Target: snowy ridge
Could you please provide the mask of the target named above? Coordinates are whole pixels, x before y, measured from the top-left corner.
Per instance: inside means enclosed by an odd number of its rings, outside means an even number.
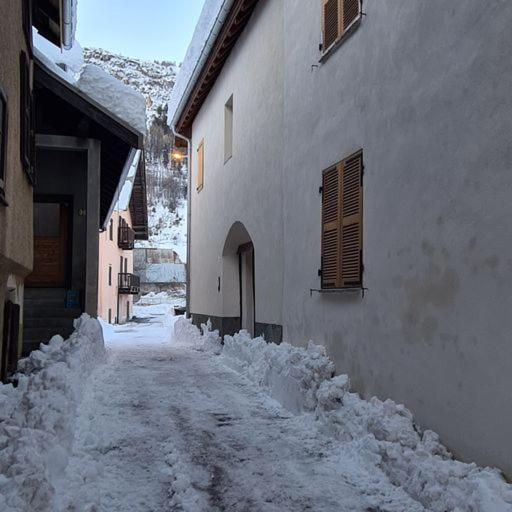
[[[59,336],[54,336],[47,345],[41,344],[40,350],[33,351],[28,358],[19,360],[16,389],[11,385],[0,385],[0,509],[4,512],[53,512],[57,510],[54,501],[56,484],[64,473],[72,445],[76,414],[80,404],[84,381],[94,367],[105,359],[105,350],[100,323],[84,314],[75,321],[75,332],[65,341]]]
[[[178,342],[195,346],[200,350],[210,350],[220,354],[223,362],[267,390],[269,394],[295,413],[303,413],[305,422],[311,414],[320,427],[338,440],[338,457],[353,464],[357,475],[352,483],[374,501],[375,508],[382,504],[383,490],[391,484],[402,489],[413,499],[417,506],[406,510],[442,512],[512,512],[512,486],[507,484],[497,470],[455,461],[448,450],[440,443],[438,435],[430,430],[421,431],[407,408],[390,400],[382,401],[376,398],[364,400],[356,393],[350,393],[350,381],[347,375],[332,377],[333,364],[326,356],[323,348],[310,342],[307,348],[298,348],[285,343],[278,345],[266,343],[263,338],[252,339],[245,330],[233,336],[225,336],[223,348],[217,331],[210,332],[210,326],[204,325],[202,334],[189,320],[182,318],[175,323],[175,338]]]

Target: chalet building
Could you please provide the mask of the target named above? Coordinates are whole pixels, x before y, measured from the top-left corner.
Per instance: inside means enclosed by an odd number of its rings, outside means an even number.
[[[99,249],[98,311],[98,315],[110,323],[124,323],[132,317],[134,299],[140,292],[140,277],[134,273],[134,251],[135,241],[147,239],[147,210],[144,157],[142,151],[138,151],[113,212],[108,222],[107,229],[100,234]]]
[[[197,30],[170,101],[170,121],[179,138],[188,145],[190,154],[189,311],[196,325],[209,318],[224,335],[243,328],[270,341],[306,344],[309,339],[324,344],[337,369],[350,375],[354,390],[367,397],[391,398],[410,407],[421,425],[439,432],[445,444],[464,459],[497,466],[512,476],[512,356],[511,273],[512,165],[512,66],[510,61],[512,2],[471,0],[457,3],[365,0],[363,6],[356,0],[267,1],[227,0],[207,29]],[[204,18],[197,27],[210,23]]]
[[[57,66],[51,66],[42,56],[36,55],[34,69],[34,82],[36,106],[36,160],[34,198],[34,261],[32,274],[27,278],[25,296],[25,332],[23,350],[26,354],[54,334],[69,335],[73,329],[73,319],[84,312],[96,317],[98,309],[99,249],[99,230],[107,230],[123,185],[136,157],[143,146],[143,134],[108,110],[63,77]]]
[[[33,192],[35,180],[35,133],[34,116],[32,25],[36,28],[43,37],[60,47],[68,47],[72,45],[74,31],[73,16],[75,0],[2,1],[0,9],[0,341],[0,380],[5,380],[15,369],[21,350],[23,335],[23,307],[26,277],[33,269]]]

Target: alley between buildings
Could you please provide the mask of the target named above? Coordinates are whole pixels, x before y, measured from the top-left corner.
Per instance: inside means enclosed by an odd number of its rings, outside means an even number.
[[[157,312],[139,322],[117,327],[106,333],[109,360],[95,369],[88,380],[78,418],[72,457],[65,474],[57,486],[58,510],[119,511],[308,511],[350,511],[381,512],[426,510],[397,486],[368,485],[368,477],[355,461],[341,458],[333,438],[319,431],[311,417],[290,414],[252,382],[225,366],[215,357],[178,344],[170,338],[174,319]]]

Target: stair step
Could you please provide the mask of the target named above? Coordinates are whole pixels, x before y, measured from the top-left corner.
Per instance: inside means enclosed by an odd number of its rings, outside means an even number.
[[[44,327],[61,328],[66,328],[73,325],[73,317],[52,316],[36,317],[29,316],[31,317],[25,317],[24,322],[24,329],[31,328]]]
[[[78,318],[82,313],[81,309],[58,307],[60,308],[44,307],[40,307],[24,306],[24,319],[35,318],[59,317],[62,318]]]

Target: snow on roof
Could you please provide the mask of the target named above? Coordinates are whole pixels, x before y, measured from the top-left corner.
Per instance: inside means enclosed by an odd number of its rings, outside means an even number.
[[[146,134],[146,103],[142,94],[113,77],[96,65],[86,64],[82,69],[76,85],[79,89],[142,133]]]
[[[175,117],[179,114],[180,104],[189,86],[194,74],[203,54],[206,49],[220,13],[227,8],[225,4],[232,3],[228,0],[205,0],[204,5],[183,62],[181,65],[176,81],[171,93],[168,110],[168,123],[172,126]]]
[[[134,180],[138,167],[141,155],[141,150],[137,150],[137,152],[135,156],[128,172],[127,177],[124,183],[119,196],[118,202],[115,209],[124,211],[128,210],[131,197],[133,189]]]
[[[35,53],[38,58],[51,70],[70,83],[75,84],[82,67],[84,64],[83,52],[79,43],[75,41],[73,47],[69,50],[62,50],[40,35],[37,30],[33,29],[33,38]]]
[[[91,64],[84,64],[83,50],[76,40],[71,50],[61,50],[41,36],[34,29],[34,51],[37,58],[50,70],[69,83],[75,86],[108,110],[142,133],[146,134],[146,102],[144,96],[136,90],[110,75],[99,67]]]

